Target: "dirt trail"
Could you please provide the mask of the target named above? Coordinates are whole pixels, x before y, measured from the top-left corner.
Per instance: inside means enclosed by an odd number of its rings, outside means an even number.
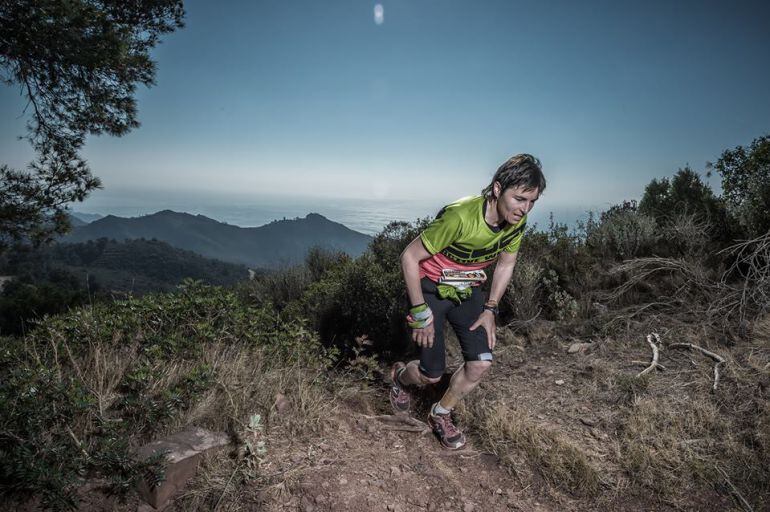
[[[279,495],[265,505],[268,510],[355,511],[460,510],[466,512],[477,510],[515,510],[542,511],[561,510],[545,496],[538,496],[532,486],[523,486],[501,466],[497,457],[476,448],[471,440],[462,451],[443,450],[431,433],[424,434],[392,430],[390,425],[368,418],[363,412],[344,407],[335,433],[327,432],[323,441],[292,461],[296,464],[307,464],[312,469],[303,471],[300,479],[283,498]]]
[[[522,482],[493,454],[485,451],[470,432],[467,447],[458,451],[450,451],[442,448],[432,433],[418,433],[393,430],[398,427],[372,418],[378,415],[392,414],[387,399],[387,387],[383,384],[376,388],[353,388],[343,391],[333,426],[325,429],[323,440],[311,446],[306,453],[294,455],[290,463],[306,467],[286,492],[277,494],[263,505],[269,510],[332,511],[381,511],[435,510],[464,511],[496,510],[551,511],[576,509],[565,495],[554,495],[551,486],[544,485],[536,473]],[[525,354],[513,347],[500,347],[498,362],[482,387],[469,398],[483,398],[487,386],[506,386],[557,414],[541,417],[546,424],[553,417],[564,417],[563,389],[545,381],[553,381],[553,371],[540,371],[546,358],[554,368],[552,350],[537,350],[525,364]],[[440,396],[441,385],[416,395],[412,405],[412,417],[424,422],[431,402]],[[569,416],[579,425],[577,429],[588,445],[596,446],[602,435],[595,427],[590,429],[580,423],[575,413]],[[448,364],[456,366],[460,363],[460,356],[450,351]]]

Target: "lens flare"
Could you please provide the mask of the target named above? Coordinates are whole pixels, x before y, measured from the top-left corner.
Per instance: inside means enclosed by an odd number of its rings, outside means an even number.
[[[374,7],[374,20],[375,24],[380,25],[384,22],[384,7],[380,4],[376,4]]]

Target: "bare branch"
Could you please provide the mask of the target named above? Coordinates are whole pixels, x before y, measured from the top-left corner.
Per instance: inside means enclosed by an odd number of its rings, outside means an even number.
[[[712,391],[716,391],[720,377],[720,367],[726,363],[726,361],[722,356],[696,345],[689,343],[675,343],[667,346],[670,348],[684,348],[697,350],[716,361],[714,368],[714,382],[712,387]]]
[[[658,345],[661,343],[658,333],[652,333],[648,334],[646,338],[648,343],[652,349],[653,355],[651,364],[644,370],[640,372],[637,376],[637,378],[641,377],[645,375],[654,369],[658,367],[659,351]],[[655,338],[655,342],[653,342],[653,337]]]

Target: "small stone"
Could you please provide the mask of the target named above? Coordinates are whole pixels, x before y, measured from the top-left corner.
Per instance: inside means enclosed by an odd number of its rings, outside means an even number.
[[[391,476],[396,477],[397,477],[401,475],[401,471],[398,467],[394,466],[391,466],[390,469]]]
[[[343,485],[347,485],[348,481],[346,480],[348,479],[342,478],[340,479],[339,480],[339,484],[345,486]]]
[[[558,379],[560,380],[556,380],[555,383],[557,385],[562,385],[566,382],[562,379]]]
[[[519,345],[514,345],[514,347],[515,349],[520,351],[521,352],[525,352],[525,350],[523,346]]]
[[[467,501],[469,502],[465,502],[463,508],[463,512],[473,512],[475,508],[475,505],[471,502]]]
[[[501,495],[503,492],[501,488],[497,488],[495,491],[495,494]]]
[[[281,393],[277,393],[275,397],[274,406],[278,415],[284,414],[289,408],[290,404],[287,398]]]
[[[569,346],[569,347],[567,351],[568,353],[572,354],[585,351],[592,344],[588,343],[574,343]]]

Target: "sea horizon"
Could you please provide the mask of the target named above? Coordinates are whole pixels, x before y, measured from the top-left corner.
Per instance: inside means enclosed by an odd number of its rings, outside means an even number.
[[[160,191],[106,191],[102,190],[88,198],[82,203],[70,204],[70,212],[86,214],[111,215],[122,217],[139,217],[167,210],[205,216],[217,221],[241,227],[259,227],[278,220],[302,218],[312,213],[316,213],[356,231],[370,235],[378,234],[391,221],[404,221],[411,222],[428,217],[433,218],[442,206],[456,199],[387,199],[319,198],[255,195],[189,193]],[[599,211],[598,207],[549,205],[545,196],[530,214],[529,225],[535,224],[542,229],[548,226],[552,214],[555,222],[562,223],[572,228],[576,226],[578,221],[587,219],[589,211]]]

